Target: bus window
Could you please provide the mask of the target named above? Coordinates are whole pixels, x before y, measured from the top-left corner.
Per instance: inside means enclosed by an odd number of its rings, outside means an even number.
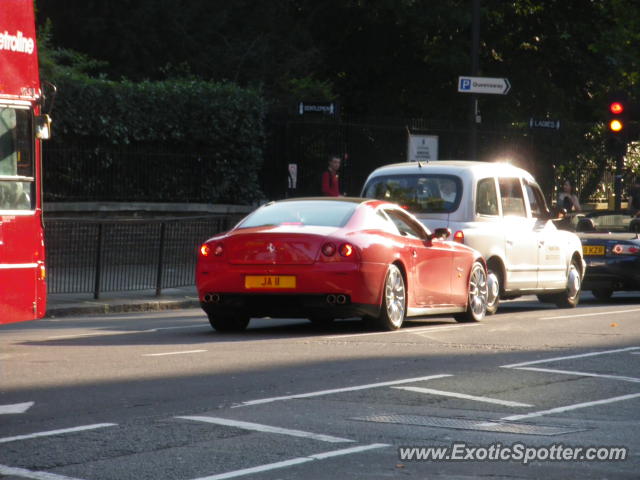
[[[32,127],[31,111],[25,109],[5,108],[0,107],[0,210],[33,210],[35,206],[34,191],[33,138],[31,131]]]

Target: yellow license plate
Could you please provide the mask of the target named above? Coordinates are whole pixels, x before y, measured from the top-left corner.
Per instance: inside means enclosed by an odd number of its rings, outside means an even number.
[[[583,248],[583,255],[588,256],[605,255],[605,246],[601,245],[584,245]]]
[[[245,278],[245,288],[250,289],[290,289],[296,287],[296,277],[291,275],[247,275]]]

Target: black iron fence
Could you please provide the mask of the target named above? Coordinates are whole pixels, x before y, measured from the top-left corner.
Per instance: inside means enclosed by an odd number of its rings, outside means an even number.
[[[469,137],[466,123],[441,122],[427,119],[377,118],[359,118],[277,115],[268,117],[265,127],[267,132],[264,150],[258,153],[264,160],[258,175],[256,198],[238,198],[236,185],[230,188],[224,160],[219,152],[198,152],[198,146],[182,147],[174,145],[102,145],[88,139],[71,139],[66,144],[47,143],[44,148],[44,193],[46,202],[114,201],[135,202],[170,202],[252,204],[257,198],[272,200],[295,196],[319,195],[320,191],[320,178],[327,165],[327,154],[343,155],[340,177],[341,190],[349,195],[358,195],[367,176],[376,168],[385,164],[406,161],[409,135],[430,135],[438,138],[438,159],[468,159]],[[530,121],[515,123],[479,124],[476,137],[478,160],[507,159],[531,172],[550,197],[559,182],[565,177],[590,194],[601,181],[606,169],[606,162],[594,163],[594,159],[607,158],[598,139],[592,135],[594,126],[590,123],[564,122],[561,128],[534,128]]]
[[[207,239],[215,234],[229,229],[242,218],[243,214],[227,214],[211,216],[186,218],[95,220],[54,218],[45,221],[45,238],[47,251],[48,293],[93,293],[96,299],[103,292],[152,289],[159,295],[163,288],[193,285],[198,247]]]

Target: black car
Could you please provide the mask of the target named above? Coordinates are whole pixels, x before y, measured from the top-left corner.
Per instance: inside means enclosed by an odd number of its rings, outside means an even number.
[[[583,247],[583,254],[587,267],[583,283],[583,290],[591,290],[594,296],[601,300],[609,299],[615,291],[635,291],[640,290],[640,218],[636,217],[625,211],[602,210],[558,221],[557,227],[572,230],[580,237]]]

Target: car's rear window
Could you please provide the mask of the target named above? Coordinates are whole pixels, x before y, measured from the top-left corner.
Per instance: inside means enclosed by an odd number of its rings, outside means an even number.
[[[462,193],[462,183],[459,177],[454,175],[436,174],[430,174],[420,175],[413,174],[409,175],[391,175],[374,177],[364,186],[363,197],[381,199],[397,203],[415,213],[449,213],[455,211],[458,207]]]
[[[630,224],[633,219],[631,215],[620,214],[618,213],[609,213],[611,214],[591,215],[587,216],[594,222],[596,230],[616,232],[628,232]]]
[[[248,216],[237,227],[244,228],[273,225],[299,225],[341,227],[345,225],[353,214],[359,203],[352,202],[330,201],[289,201],[265,205]]]

